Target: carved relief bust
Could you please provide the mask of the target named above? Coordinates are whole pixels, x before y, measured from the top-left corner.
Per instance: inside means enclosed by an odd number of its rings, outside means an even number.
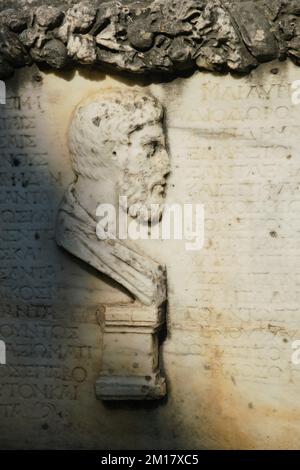
[[[151,326],[150,335],[154,334],[163,322],[163,305],[167,298],[166,275],[165,268],[158,262],[128,246],[126,240],[112,239],[98,240],[96,232],[96,212],[99,204],[110,204],[119,209],[119,214],[125,211],[127,215],[143,224],[156,224],[160,221],[165,194],[166,178],[170,170],[169,156],[167,152],[162,124],[163,110],[158,101],[148,94],[135,90],[126,91],[114,90],[106,90],[91,97],[77,107],[71,119],[68,141],[72,165],[76,178],[67,191],[59,209],[56,234],[57,244],[115,281],[128,290],[135,300],[134,304],[123,305],[124,319],[121,311],[118,307],[119,323],[123,323],[129,308],[133,331],[146,322]],[[157,340],[153,351],[153,343],[149,354],[157,354]],[[118,207],[119,202],[127,198],[126,207]],[[102,325],[107,324],[107,318],[101,318]],[[147,372],[147,377],[151,377],[153,370]],[[102,312],[107,311],[107,307],[102,307]]]

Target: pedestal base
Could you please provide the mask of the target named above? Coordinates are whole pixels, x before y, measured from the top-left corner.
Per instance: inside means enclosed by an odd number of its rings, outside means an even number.
[[[105,400],[154,400],[163,398],[166,394],[166,380],[158,374],[156,375],[142,377],[134,376],[136,377],[116,376],[100,376],[96,383],[96,395],[98,399]]]
[[[165,309],[154,306],[147,307],[138,303],[101,306],[99,320],[103,333],[102,356],[102,362],[100,376],[96,383],[96,395],[98,399],[105,400],[153,400],[163,398],[166,394],[166,382],[159,368],[159,350],[158,333],[164,322],[165,316]]]

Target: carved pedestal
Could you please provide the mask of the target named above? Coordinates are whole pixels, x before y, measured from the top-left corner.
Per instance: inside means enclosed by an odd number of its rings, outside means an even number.
[[[99,400],[149,400],[163,398],[166,394],[166,382],[159,369],[159,345],[158,334],[165,321],[165,309],[154,306],[145,306],[136,302],[131,304],[105,305],[100,308],[99,320],[103,333],[102,364],[100,376],[96,383],[96,395]]]

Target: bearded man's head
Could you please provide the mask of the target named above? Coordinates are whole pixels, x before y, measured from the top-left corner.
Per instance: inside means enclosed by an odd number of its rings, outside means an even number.
[[[119,196],[126,196],[128,212],[131,216],[145,222],[158,221],[161,215],[165,196],[166,178],[170,170],[170,163],[162,124],[163,118],[163,108],[154,97],[136,90],[123,91],[119,90],[103,90],[84,103],[80,104],[75,111],[69,128],[69,144],[74,172],[78,175],[101,182],[108,175]]]

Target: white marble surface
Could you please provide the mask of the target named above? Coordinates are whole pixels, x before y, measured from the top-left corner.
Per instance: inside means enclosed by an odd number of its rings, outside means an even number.
[[[96,400],[93,386],[99,370],[101,336],[97,321],[97,305],[111,300],[124,301],[129,297],[56,248],[53,236],[55,217],[60,199],[73,177],[66,142],[66,133],[71,113],[79,101],[102,88],[133,86],[128,81],[103,76],[42,74],[43,81],[30,81],[36,70],[19,72],[10,85],[8,105],[0,110],[1,189],[0,193],[1,237],[1,287],[0,338],[7,342],[8,365],[0,368],[0,447],[102,448],[298,448],[300,436],[299,380],[300,366],[291,364],[292,340],[300,339],[299,308],[299,241],[300,108],[291,103],[291,82],[300,78],[300,70],[291,64],[272,63],[261,67],[245,79],[197,73],[190,78],[150,86],[150,90],[166,107],[168,140],[173,174],[169,181],[168,201],[202,203],[205,207],[205,247],[199,252],[186,252],[183,242],[169,241],[149,243],[149,250],[167,265],[169,294],[168,335],[162,351],[164,366],[169,385],[169,400],[156,405],[104,405]]]

